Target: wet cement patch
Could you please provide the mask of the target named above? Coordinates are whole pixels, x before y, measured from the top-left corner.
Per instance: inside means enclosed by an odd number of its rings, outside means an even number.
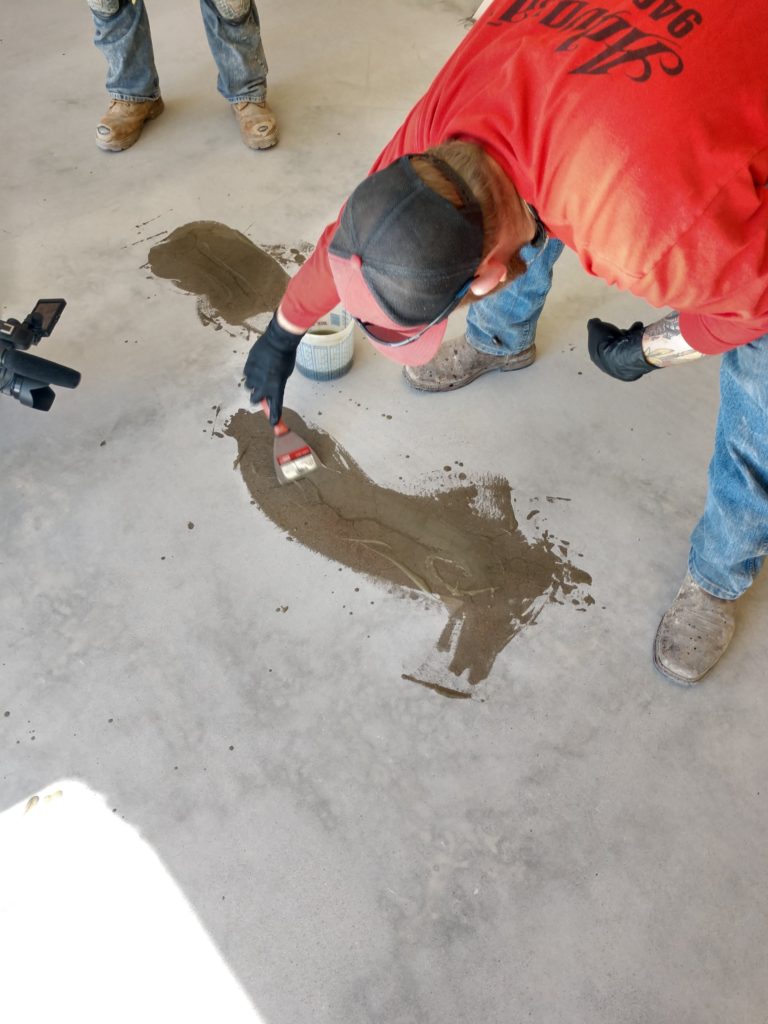
[[[285,422],[313,447],[324,466],[305,478],[284,486],[277,482],[272,460],[272,433],[263,414],[240,409],[229,421],[224,432],[238,443],[235,463],[254,501],[273,522],[306,547],[409,596],[442,601],[450,617],[435,646],[446,658],[449,673],[474,685],[487,678],[500,651],[550,603],[569,603],[581,611],[594,602],[587,590],[592,578],[567,560],[568,544],[546,534],[531,540],[519,530],[508,481],[496,476],[431,493],[407,494],[377,485],[329,434],[309,426],[290,410],[284,410]],[[423,671],[403,677],[446,696],[463,696],[460,689],[426,677]]]
[[[260,314],[273,312],[279,303],[289,280],[288,274],[272,254],[264,251],[238,231],[214,221],[198,221],[177,228],[164,241],[150,248],[147,265],[155,276],[173,281],[182,291],[197,296],[197,311],[201,322],[221,326],[222,322],[235,326],[248,326],[246,321]]]

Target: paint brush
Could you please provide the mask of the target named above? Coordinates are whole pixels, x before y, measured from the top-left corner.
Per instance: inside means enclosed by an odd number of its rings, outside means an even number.
[[[315,452],[302,438],[289,428],[281,418],[273,428],[274,432],[273,458],[276,475],[281,484],[297,480],[316,470],[321,464]],[[260,404],[269,421],[270,411],[267,399],[262,399]]]

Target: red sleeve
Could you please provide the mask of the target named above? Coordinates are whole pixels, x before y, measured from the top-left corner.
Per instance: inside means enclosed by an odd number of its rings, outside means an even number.
[[[722,354],[732,348],[754,341],[768,333],[768,315],[761,320],[749,321],[725,315],[717,316],[705,316],[689,313],[680,313],[680,330],[687,343],[693,348],[706,355]]]
[[[653,305],[670,306],[680,312],[680,331],[690,346],[707,355],[723,353],[734,347],[751,342],[768,333],[768,150],[753,155],[751,165],[744,168],[721,188],[700,216],[667,252],[654,269],[655,285],[646,292]]]
[[[290,281],[279,306],[281,313],[291,323],[306,330],[338,304],[339,299],[330,270],[327,255],[327,246],[336,228],[339,219],[325,228],[313,252]]]

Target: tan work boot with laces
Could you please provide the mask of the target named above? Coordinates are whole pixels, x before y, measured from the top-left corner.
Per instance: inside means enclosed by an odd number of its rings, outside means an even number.
[[[238,122],[242,138],[246,146],[255,150],[271,148],[278,142],[279,134],[275,116],[273,112],[266,102],[243,101],[231,104],[235,116]]]
[[[529,366],[535,359],[535,347],[534,343],[519,353],[494,355],[479,351],[467,341],[463,333],[459,338],[443,342],[434,359],[420,366],[403,366],[403,375],[407,383],[415,389],[434,392],[446,391],[465,386],[483,374],[496,370],[511,371]]]
[[[719,599],[699,587],[688,572],[675,599],[662,618],[657,631],[654,647],[654,663],[657,669],[670,680],[685,686],[695,685],[714,666],[727,649],[735,630],[735,601]]]
[[[101,150],[115,152],[125,150],[134,144],[138,139],[145,123],[156,118],[163,112],[164,105],[161,97],[154,100],[134,102],[113,99],[96,130],[96,144]]]

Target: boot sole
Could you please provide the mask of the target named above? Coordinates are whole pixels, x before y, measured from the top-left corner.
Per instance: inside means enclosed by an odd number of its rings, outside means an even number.
[[[247,149],[248,148],[255,151],[264,150],[274,147],[279,141],[279,135],[275,134],[274,136],[268,137],[264,140],[260,141],[256,144],[251,144],[250,142],[246,142]]]
[[[102,140],[97,131],[96,142],[97,148],[106,152],[121,152],[135,144],[140,136],[144,126],[148,122],[154,120],[162,114],[165,108],[161,103],[159,109],[147,116],[135,132],[119,141],[111,142]]]
[[[447,384],[415,382],[409,378],[404,369],[403,376],[407,384],[415,390],[435,393],[451,391],[466,386],[483,375],[493,372],[509,372],[529,367],[535,360],[536,354],[533,347],[528,354],[518,362],[513,365],[497,366],[489,366],[478,370],[469,376]]]
[[[653,664],[656,670],[666,681],[682,687],[689,688],[697,686],[704,677],[703,675],[693,679],[679,676],[667,669],[659,659],[656,651],[654,647],[653,658]]]

